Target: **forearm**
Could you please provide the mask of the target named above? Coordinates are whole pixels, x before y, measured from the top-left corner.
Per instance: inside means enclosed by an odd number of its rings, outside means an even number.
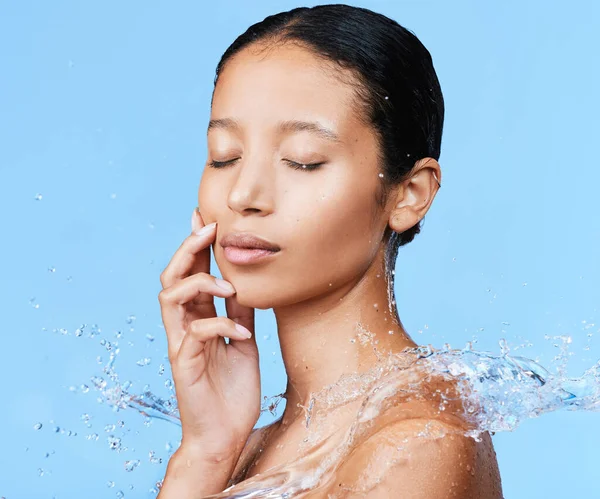
[[[226,487],[236,465],[236,460],[232,458],[219,461],[209,458],[196,451],[180,447],[170,459],[160,492],[157,499],[200,499],[206,496],[222,492]]]

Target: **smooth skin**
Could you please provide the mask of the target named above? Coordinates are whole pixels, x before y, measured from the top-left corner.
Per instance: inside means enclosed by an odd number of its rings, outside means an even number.
[[[375,202],[381,180],[378,167],[379,145],[374,130],[363,121],[350,74],[295,43],[270,47],[256,44],[235,55],[221,72],[213,96],[208,134],[208,157],[199,188],[199,226],[217,223],[205,236],[189,236],[162,274],[161,306],[182,421],[183,444],[170,461],[160,498],[196,498],[223,490],[228,480],[239,472],[241,463],[250,463],[245,479],[300,457],[300,444],[306,435],[304,415],[312,393],[337,381],[342,374],[366,372],[378,362],[373,347],[356,340],[358,323],[372,333],[379,353],[396,352],[415,345],[398,318],[390,314],[384,270],[384,232],[387,226],[400,233],[417,224],[428,212],[442,180],[440,166],[434,158],[418,159],[408,179],[393,189],[383,208]],[[480,444],[465,436],[453,435],[437,440],[412,439],[410,464],[402,462],[389,469],[379,486],[355,497],[397,497],[437,499],[452,497],[493,499],[502,497],[493,446],[487,433]],[[254,309],[273,309],[288,382],[284,415],[266,429],[251,431],[260,413],[260,377],[255,339],[242,339],[233,326],[238,322],[254,333]],[[340,466],[334,497],[354,497],[348,490],[360,487],[360,476],[365,464],[377,460],[385,446],[418,434],[424,424],[447,424],[431,418],[429,410],[414,411],[412,419],[393,422],[381,427]],[[218,240],[230,231],[248,231],[282,247],[270,260],[245,267],[227,261]],[[320,430],[325,434],[350,425],[358,406],[351,404],[332,415]],[[235,294],[219,289],[209,271],[210,244],[223,278],[234,286]],[[212,296],[225,297],[228,318],[216,318]],[[258,435],[265,436],[259,455],[254,455]],[[311,497],[329,497],[322,490]],[[228,346],[223,337],[233,339]]]

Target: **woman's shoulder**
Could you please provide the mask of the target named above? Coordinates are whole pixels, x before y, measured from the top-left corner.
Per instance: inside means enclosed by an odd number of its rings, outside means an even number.
[[[370,491],[365,497],[373,498],[386,497],[399,497],[416,499],[446,497],[468,497],[472,499],[499,499],[503,497],[498,466],[490,435],[486,432],[475,439],[465,435],[464,428],[437,419],[414,418],[391,423],[379,429],[364,442],[355,448],[349,459],[342,464],[336,474],[336,490],[348,489]]]

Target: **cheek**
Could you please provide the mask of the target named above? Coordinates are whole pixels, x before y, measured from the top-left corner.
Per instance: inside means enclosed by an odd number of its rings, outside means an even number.
[[[352,184],[345,185],[338,180],[331,188],[323,188],[310,196],[305,196],[301,205],[303,209],[286,226],[294,228],[289,237],[293,242],[293,264],[297,269],[294,274],[300,273],[314,282],[323,280],[329,282],[342,279],[346,280],[354,273],[363,272],[373,260],[378,248],[373,220],[373,205],[376,199],[370,197],[364,186],[358,187]]]
[[[341,261],[348,259],[355,261],[369,255],[370,249],[374,244],[372,240],[372,208],[370,200],[350,194],[342,199],[323,199],[320,207],[318,219],[313,236],[315,246],[324,246],[320,248],[334,259]]]
[[[322,188],[318,194],[307,215],[315,244],[322,242],[329,244],[329,250],[339,255],[353,249],[346,245],[350,243],[360,251],[369,245],[369,241],[373,227],[373,206],[375,202],[375,197],[370,195],[370,186],[356,182],[354,176],[345,177],[340,175]]]
[[[214,222],[218,217],[215,208],[220,205],[220,202],[217,194],[219,191],[214,181],[210,179],[210,175],[204,173],[201,179],[198,191],[198,205],[205,224]]]

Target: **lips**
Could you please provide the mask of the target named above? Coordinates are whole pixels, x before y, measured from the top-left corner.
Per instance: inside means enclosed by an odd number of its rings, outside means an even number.
[[[247,232],[235,232],[226,234],[221,240],[220,243],[223,248],[229,247],[233,247],[242,249],[263,250],[274,252],[280,251],[281,248],[277,245],[255,235]]]
[[[225,258],[231,263],[239,265],[250,265],[274,258],[281,248],[277,245],[255,235],[247,232],[233,232],[227,234],[221,239],[220,243],[223,248]]]

